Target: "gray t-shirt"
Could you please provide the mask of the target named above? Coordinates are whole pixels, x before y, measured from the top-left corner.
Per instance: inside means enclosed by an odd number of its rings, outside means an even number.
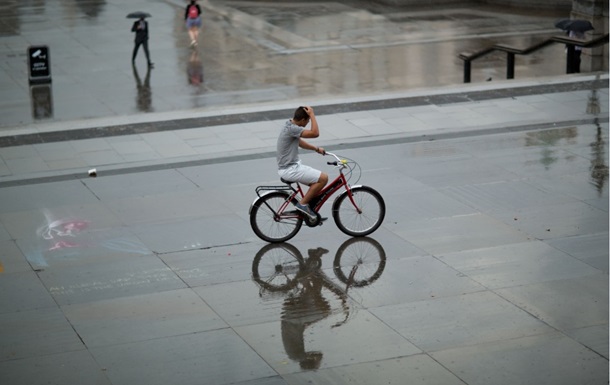
[[[276,156],[279,169],[283,169],[295,164],[299,161],[298,150],[299,139],[304,128],[297,125],[288,120],[280,132],[277,142],[277,154]]]

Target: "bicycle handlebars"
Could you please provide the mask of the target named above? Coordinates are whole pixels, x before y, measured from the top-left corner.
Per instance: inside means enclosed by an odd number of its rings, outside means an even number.
[[[329,152],[325,152],[324,156],[325,155],[329,155],[332,156],[337,160],[333,162],[327,162],[328,165],[340,166],[345,167],[348,161],[344,159],[339,158],[336,154]]]

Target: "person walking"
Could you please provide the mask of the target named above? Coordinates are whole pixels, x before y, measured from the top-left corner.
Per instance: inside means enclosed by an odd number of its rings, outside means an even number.
[[[582,50],[582,46],[574,46],[574,55],[572,65],[572,69],[574,73],[580,73],[581,60]],[[585,36],[584,32],[580,31],[570,30],[568,36],[575,39],[584,40]]]
[[[153,63],[151,62],[150,57],[148,46],[148,42],[149,34],[148,24],[144,17],[141,17],[139,20],[135,21],[132,27],[131,31],[135,33],[135,43],[132,56],[132,63],[135,64],[136,55],[141,44],[143,46],[144,50],[147,60],[148,67],[153,67]]]
[[[190,0],[190,3],[186,6],[185,15],[186,27],[188,31],[191,41],[190,46],[193,47],[197,46],[198,43],[199,29],[201,26],[201,9],[199,5],[195,0]]]

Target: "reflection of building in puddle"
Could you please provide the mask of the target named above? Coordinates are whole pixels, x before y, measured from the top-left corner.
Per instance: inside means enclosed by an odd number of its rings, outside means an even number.
[[[145,112],[149,112],[153,111],[152,106],[152,93],[150,85],[151,69],[148,65],[144,81],[143,83],[140,77],[135,63],[132,67],[137,89],[137,98],[136,102],[138,110]]]
[[[596,128],[596,136],[595,141],[590,144],[592,151],[590,172],[591,171],[592,184],[596,187],[601,197],[608,177],[608,166],[606,163],[606,155],[605,150],[606,144],[603,137],[603,132],[597,118],[595,122]]]
[[[106,0],[89,0],[85,1],[77,1],[76,4],[85,15],[92,18],[96,18],[100,13],[102,13],[106,4]]]
[[[600,114],[601,108],[600,110],[599,100],[597,96],[597,90],[593,89],[590,94],[588,99],[587,108],[586,110],[587,114],[596,115]]]
[[[559,159],[556,155],[556,151],[562,141],[565,141],[566,144],[575,144],[578,133],[576,126],[566,128],[533,132],[527,133],[526,140],[526,146],[532,146],[541,147],[541,157],[539,161],[548,170],[552,164],[556,163]],[[571,160],[576,157],[570,153],[566,153],[565,158],[567,160]]]
[[[333,265],[333,271],[344,287],[334,282],[322,269],[322,256],[329,251],[320,247],[308,250],[308,258],[304,259],[298,249],[287,243],[266,245],[257,254],[253,262],[253,280],[259,285],[261,297],[265,292],[273,294],[272,298],[276,298],[279,293],[285,297],[282,304],[281,325],[282,344],[287,355],[291,360],[298,362],[301,369],[310,370],[319,368],[324,354],[320,351],[306,351],[305,330],[314,324],[326,319],[331,321],[331,328],[339,327],[347,323],[354,311],[347,294],[349,289],[367,286],[376,281],[381,275],[385,267],[385,252],[379,243],[370,238],[351,238],[338,249]]]
[[[576,138],[579,130],[575,127],[566,128],[527,133],[526,142],[526,146],[541,146],[541,157],[539,161],[549,170],[552,164],[557,162],[560,158],[556,156],[556,151],[563,140],[568,144],[577,144]],[[596,188],[601,195],[608,179],[608,168],[606,154],[606,143],[604,140],[604,134],[597,118],[595,120],[596,131],[595,140],[590,144],[591,150],[591,164],[590,168],[591,182]],[[569,161],[577,158],[572,152],[562,152],[565,153],[564,159]]]

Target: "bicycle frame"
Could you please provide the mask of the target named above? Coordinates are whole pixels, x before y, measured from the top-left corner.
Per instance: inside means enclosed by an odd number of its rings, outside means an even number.
[[[354,200],[351,192],[351,188],[343,172],[345,166],[342,160],[334,154],[327,152],[327,154],[334,156],[337,162],[327,164],[333,164],[339,168],[339,175],[332,181],[328,184],[314,197],[310,203],[315,212],[319,211],[326,201],[340,189],[344,187],[347,192],[350,201],[357,211],[362,212]],[[274,212],[276,221],[281,218],[285,219],[290,218],[297,218],[301,215],[295,211],[285,212],[290,203],[294,204],[304,197],[304,193],[300,183],[296,182],[291,182],[281,186],[258,186],[255,190],[259,198],[263,196],[262,191],[272,192],[273,191],[291,191],[290,195],[276,212],[265,202],[270,211]],[[291,185],[296,183],[296,188]]]
[[[350,201],[358,211],[360,211],[352,197],[351,188],[344,174],[340,171],[339,175],[334,180],[328,184],[314,197],[310,203],[310,205],[317,213],[330,197],[343,187],[344,187],[348,194]],[[290,185],[285,187],[289,188],[293,191],[288,200],[281,206],[279,211],[275,214],[281,217],[285,217],[284,211],[289,204],[299,200],[305,195],[301,186],[298,182],[293,182],[296,184],[296,188]],[[298,214],[293,216],[298,216]],[[288,216],[292,217],[293,215]]]

